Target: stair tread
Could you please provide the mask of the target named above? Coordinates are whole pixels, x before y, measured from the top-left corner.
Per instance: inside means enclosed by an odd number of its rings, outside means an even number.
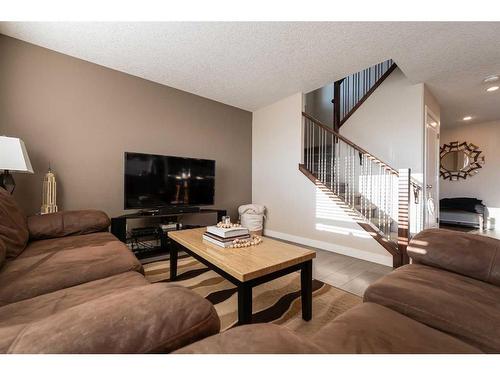
[[[365,209],[369,209],[373,210],[378,208],[377,206],[373,204],[369,204],[367,208],[365,205],[361,206],[361,204],[358,204],[354,206],[356,210],[361,211],[362,209],[367,210]]]

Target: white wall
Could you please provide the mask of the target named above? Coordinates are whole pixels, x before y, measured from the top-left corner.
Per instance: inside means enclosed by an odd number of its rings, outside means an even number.
[[[464,197],[471,197],[483,200],[483,202],[488,208],[490,220],[496,224],[496,228],[500,228],[500,174],[499,170],[500,162],[500,121],[478,124],[463,125],[451,128],[441,128],[441,144],[448,143],[452,141],[465,141],[477,145],[485,157],[485,163],[476,175],[458,181],[440,180],[440,190],[441,198]]]
[[[391,266],[393,257],[329,198],[316,188],[298,169],[301,158],[302,115],[303,99],[300,92],[271,105],[253,112],[252,143],[252,199],[254,203],[262,204],[267,207],[266,235],[272,236]]]
[[[412,85],[398,67],[375,91],[346,122],[340,129],[340,133],[375,156],[396,169],[403,168],[411,168],[413,177],[422,182],[424,139],[424,84]]]
[[[428,87],[424,85],[424,105],[428,107],[432,113],[436,116],[438,121],[440,120],[440,114],[441,110],[440,105],[437,100],[431,92]]]
[[[305,99],[305,112],[322,122],[322,123],[331,127],[333,126],[333,105],[332,101],[334,89],[334,84],[330,84],[308,93],[304,95]]]

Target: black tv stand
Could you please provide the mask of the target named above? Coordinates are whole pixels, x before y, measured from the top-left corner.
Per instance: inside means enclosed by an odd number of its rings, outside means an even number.
[[[177,207],[167,207],[155,208],[148,210],[142,210],[138,212],[139,215],[144,216],[149,216],[170,215],[185,214],[196,213],[201,211],[200,207],[195,207],[187,206]]]
[[[143,216],[150,216],[173,215],[187,213],[197,213],[201,212],[200,207],[190,206],[167,206],[169,207],[164,207],[153,209],[148,209],[139,211],[139,214]]]
[[[144,216],[154,216],[159,214],[160,212],[160,210],[158,209],[146,209],[144,210],[140,210],[138,213],[139,215]]]
[[[172,214],[191,213],[197,213],[201,212],[200,207],[186,206],[180,206],[174,207],[176,206],[172,207],[164,207],[160,209],[160,213],[163,214]]]
[[[117,237],[122,242],[127,243],[131,236],[127,236],[127,221],[133,219],[139,219],[154,218],[155,225],[152,226],[157,228],[163,223],[173,222],[177,223],[177,228],[172,230],[184,229],[190,227],[185,225],[182,227],[181,222],[183,214],[194,213],[215,213],[217,216],[217,222],[221,221],[223,216],[227,214],[227,210],[215,209],[201,209],[198,207],[171,207],[172,210],[168,212],[162,211],[164,210],[153,212],[138,212],[111,218],[111,233]],[[158,249],[155,249],[155,253],[164,254],[169,252],[169,245],[170,241],[166,235],[166,232],[159,231],[160,237],[160,245]],[[142,258],[142,254],[136,254],[140,260]],[[173,212],[174,208],[178,209],[174,212]]]

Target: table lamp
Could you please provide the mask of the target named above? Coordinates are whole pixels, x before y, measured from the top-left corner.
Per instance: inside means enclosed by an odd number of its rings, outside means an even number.
[[[0,136],[0,171],[4,171],[0,176],[0,186],[6,190],[11,194],[14,192],[15,186],[15,182],[13,177],[10,172],[27,173],[34,173],[32,166],[23,141],[18,138],[4,136]]]

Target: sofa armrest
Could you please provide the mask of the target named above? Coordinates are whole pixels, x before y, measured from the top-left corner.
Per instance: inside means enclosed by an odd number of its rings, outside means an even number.
[[[27,221],[30,238],[32,240],[36,240],[61,237],[72,235],[76,235],[87,234],[95,232],[106,231],[110,224],[110,219],[104,212],[96,210],[78,210],[76,211],[64,211],[55,213],[40,215],[29,216]]]
[[[35,354],[44,353],[67,354],[110,354],[114,353],[131,354],[169,352],[219,332],[220,322],[216,311],[209,301],[187,288],[161,283],[135,287],[98,298],[64,310],[32,323],[10,327],[0,342],[0,353],[28,353]]]
[[[421,232],[414,236],[410,242],[407,250],[409,256],[413,259],[414,263],[419,263],[430,266],[439,268],[500,286],[500,240],[484,236],[442,229],[429,229]]]

